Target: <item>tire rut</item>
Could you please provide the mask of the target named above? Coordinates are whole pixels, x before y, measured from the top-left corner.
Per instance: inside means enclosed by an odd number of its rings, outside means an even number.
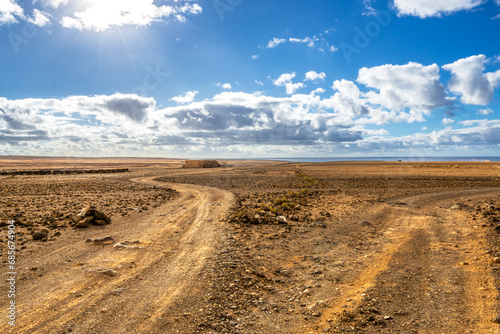
[[[385,222],[386,228],[378,241],[382,246],[364,260],[364,266],[353,281],[347,282],[340,287],[342,294],[335,300],[330,299],[330,307],[325,309],[318,321],[312,321],[304,329],[303,333],[315,333],[329,327],[335,332],[352,331],[356,328],[375,333],[410,332],[417,329],[419,333],[438,333],[445,332],[464,333],[468,330],[480,329],[484,332],[498,332],[498,326],[492,323],[497,296],[482,243],[484,236],[467,223],[460,214],[441,205],[459,199],[488,196],[500,193],[500,189],[485,189],[437,193],[415,196],[373,208],[376,220]],[[377,327],[365,320],[368,316],[364,315],[366,308],[381,311]]]

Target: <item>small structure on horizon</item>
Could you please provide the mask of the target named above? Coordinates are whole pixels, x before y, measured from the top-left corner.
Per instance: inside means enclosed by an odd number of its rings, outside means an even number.
[[[217,160],[186,160],[184,165],[183,168],[217,168],[221,167],[221,166]]]

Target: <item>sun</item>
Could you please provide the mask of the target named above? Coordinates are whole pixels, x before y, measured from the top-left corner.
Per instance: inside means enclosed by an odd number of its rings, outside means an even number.
[[[114,26],[122,26],[126,25],[145,26],[162,17],[171,15],[173,11],[172,7],[165,6],[157,7],[152,0],[88,0],[83,3],[86,5],[82,11],[75,12],[71,23],[75,26],[82,28],[97,30],[102,31]]]

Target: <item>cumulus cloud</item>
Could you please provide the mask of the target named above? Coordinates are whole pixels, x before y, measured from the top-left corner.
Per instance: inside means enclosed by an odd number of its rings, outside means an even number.
[[[352,118],[367,115],[369,112],[367,100],[362,99],[360,90],[354,82],[342,79],[343,80],[336,80],[333,85],[332,89],[336,92],[332,98],[322,101],[321,105],[328,108],[331,108],[344,117]]]
[[[154,0],[100,0],[91,2],[89,6],[82,11],[75,12],[72,16],[66,16],[62,18],[61,23],[64,27],[75,28],[81,30],[91,30],[102,31],[114,26],[134,25],[137,26],[147,26],[153,22],[163,20],[169,18],[174,18],[181,22],[186,20],[185,15],[195,15],[202,12],[202,8],[196,3],[193,4],[188,2],[182,3],[175,1],[174,5],[166,6],[168,5],[157,6]]]
[[[190,91],[188,92],[184,95],[177,96],[172,98],[171,100],[176,102],[179,104],[184,104],[193,102],[195,97],[199,92],[195,90],[196,91]]]
[[[282,39],[276,37],[274,38],[268,42],[267,48],[275,48],[277,46],[286,42],[286,39]]]
[[[312,81],[323,80],[326,78],[326,74],[324,72],[318,73],[314,71],[310,71],[305,74],[305,81]]]
[[[461,102],[466,104],[481,105],[487,105],[492,101],[494,93],[494,89],[500,84],[500,70],[494,72],[484,73],[487,60],[485,55],[478,55],[462,59],[450,64],[443,66],[443,69],[450,71],[453,75],[448,84],[450,91],[461,96]]]
[[[29,22],[37,26],[42,27],[48,25],[50,22],[50,14],[48,14],[44,12],[39,11],[38,9],[34,9],[33,16],[33,18],[29,18],[28,21]]]
[[[479,109],[477,112],[478,115],[489,115],[494,113],[494,112],[491,108],[488,108],[484,109]]]
[[[293,94],[299,89],[303,88],[305,85],[302,83],[293,83],[292,80],[296,77],[296,73],[294,72],[292,73],[286,73],[282,74],[279,78],[273,81],[274,85],[281,87],[281,86],[285,86],[286,88],[286,93],[289,95]]]
[[[459,11],[470,10],[483,4],[488,0],[394,0],[394,6],[397,11],[399,16],[407,15],[412,16],[416,16],[421,18],[434,17],[438,17],[455,13]]]
[[[304,82],[294,83],[296,72],[282,74],[272,82],[275,86],[286,87],[288,96],[282,97],[269,96],[262,92],[249,93],[225,91],[210,98],[195,102],[196,90],[171,98],[180,105],[159,109],[154,98],[146,98],[133,94],[121,94],[90,96],[71,96],[61,99],[36,99],[10,100],[0,97],[0,154],[70,154],[74,151],[108,155],[123,151],[128,155],[165,155],[166,151],[181,155],[217,152],[231,152],[245,155],[263,149],[262,154],[270,155],[274,152],[289,152],[294,154],[355,151],[361,153],[379,150],[399,152],[410,149],[448,148],[453,151],[472,144],[487,148],[500,143],[500,121],[474,120],[453,123],[451,118],[442,119],[442,130],[394,137],[381,125],[389,123],[423,121],[433,110],[449,106],[454,102],[441,84],[438,66],[411,63],[404,65],[387,65],[360,69],[357,81],[335,80],[332,86],[330,97],[322,86],[305,93],[296,93],[297,87],[306,88]],[[322,72],[309,71],[303,78],[322,80],[327,76]],[[485,116],[494,112],[491,108],[478,109],[478,114]],[[480,73],[491,79],[496,77],[481,69]]]
[[[23,8],[19,6],[15,0],[0,0],[0,25],[7,24],[16,23],[18,22],[17,18],[25,19],[24,12]]]
[[[330,151],[335,152],[347,148],[361,153],[379,150],[398,152],[403,149],[426,149],[436,147],[462,147],[466,145],[479,145],[486,147],[500,144],[500,121],[478,120],[464,121],[438,131],[411,134],[393,138],[385,128],[365,128],[365,124],[375,124],[368,118],[384,110],[376,108],[354,82],[345,80],[336,80],[333,85],[335,96],[323,99],[316,94],[321,91],[315,90],[308,94],[296,94],[285,97],[277,97],[239,92],[224,92],[200,102],[188,102],[183,105],[159,109],[154,99],[130,94],[116,94],[108,96],[72,96],[62,99],[38,99],[10,100],[0,97],[0,152],[14,152],[26,154],[73,154],[76,150],[80,154],[99,154],[108,155],[118,152],[128,155],[164,155],[166,151],[175,154],[225,152],[253,154],[261,147],[264,155],[276,152],[305,153]],[[386,115],[391,122],[402,115],[389,109]],[[452,123],[445,119],[442,124],[447,125]]]
[[[46,6],[55,9],[61,6],[63,6],[67,5],[69,0],[41,0],[41,2]]]
[[[189,137],[206,140],[215,140],[223,145],[231,143],[245,144],[256,143],[262,144],[269,143],[276,145],[311,145],[323,142],[349,142],[361,139],[361,134],[339,124],[335,115],[324,114],[320,115],[308,113],[307,105],[316,99],[313,95],[295,95],[289,98],[276,98],[260,95],[230,92],[226,92],[218,95],[212,99],[183,107],[169,108],[162,110],[166,119],[175,121],[177,125],[183,129]]]
[[[357,81],[362,84],[375,89],[379,92],[370,91],[366,95],[370,103],[379,105],[391,110],[400,110],[409,109],[415,120],[423,121],[423,115],[427,114],[434,109],[450,105],[452,101],[447,96],[445,88],[440,81],[440,70],[439,66],[435,64],[427,66],[417,63],[411,62],[405,65],[386,65],[369,68],[362,68],[359,72]]]
[[[232,85],[230,83],[226,83],[222,84],[223,83],[217,83],[217,86],[222,88],[226,90],[230,90],[232,89]]]

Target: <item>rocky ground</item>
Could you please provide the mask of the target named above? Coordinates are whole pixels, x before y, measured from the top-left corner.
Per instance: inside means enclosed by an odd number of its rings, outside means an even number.
[[[8,220],[16,220],[18,240],[20,253],[24,250],[32,239],[32,235],[39,230],[46,229],[50,231],[44,241],[53,240],[64,234],[67,228],[73,226],[75,217],[85,206],[93,206],[100,209],[113,220],[116,221],[135,213],[140,213],[157,207],[162,203],[170,200],[176,195],[174,190],[138,184],[128,181],[128,176],[117,174],[105,175],[26,176],[14,176],[2,177],[0,191],[0,226],[6,227]],[[7,235],[0,239],[0,250],[4,249]]]
[[[129,175],[18,176],[2,179],[0,221],[15,217],[19,227],[20,261],[27,271],[20,289],[47,293],[30,299],[24,313],[32,322],[20,321],[19,333],[95,333],[99,332],[166,333],[499,333],[500,247],[500,166],[495,163],[339,163],[313,164],[241,162],[229,161],[219,170],[188,170],[134,165]],[[74,229],[73,217],[86,205],[93,205],[112,219],[109,225]],[[33,232],[45,228],[49,230],[47,241],[33,240]],[[44,259],[43,250],[52,259],[43,265],[35,263]],[[70,263],[75,263],[67,273],[62,272]],[[61,256],[62,248],[72,256]]]

